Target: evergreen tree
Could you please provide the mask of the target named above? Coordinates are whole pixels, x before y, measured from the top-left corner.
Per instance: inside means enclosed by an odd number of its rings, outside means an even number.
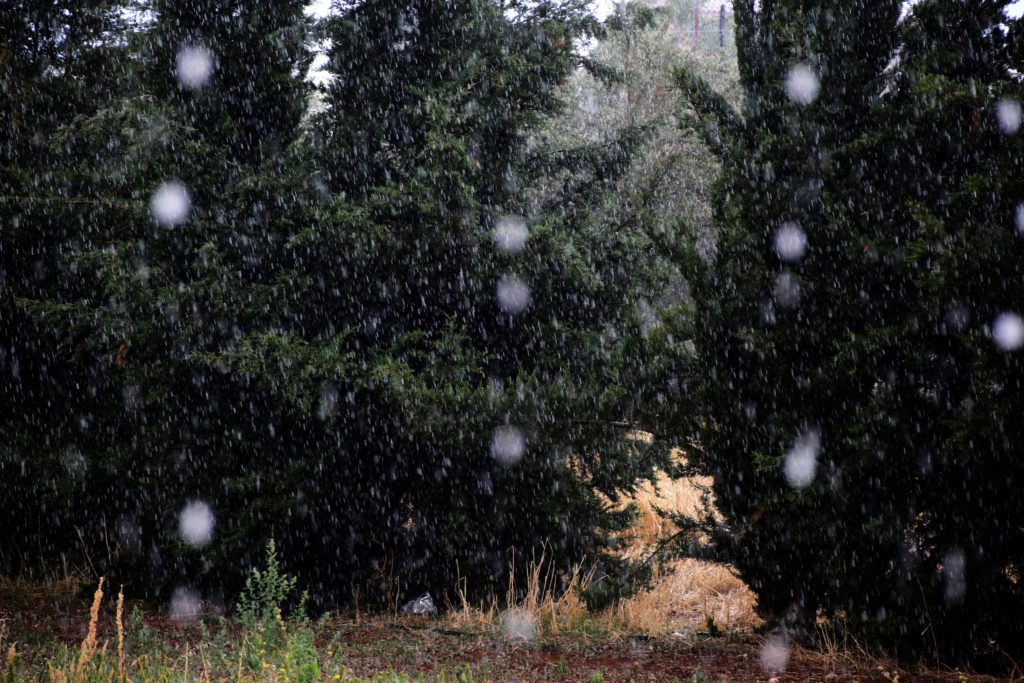
[[[667,448],[631,440],[626,422],[643,382],[642,364],[651,347],[640,335],[635,304],[645,291],[665,286],[655,243],[640,224],[603,213],[599,197],[613,189],[642,139],[630,131],[604,145],[577,150],[532,148],[528,139],[559,107],[559,86],[580,62],[575,46],[597,27],[581,3],[400,2],[376,1],[348,5],[327,27],[331,80],[309,139],[324,197],[306,227],[292,236],[278,272],[274,314],[249,331],[235,348],[208,358],[267,388],[297,410],[296,419],[325,427],[302,460],[307,474],[301,489],[312,531],[300,535],[325,593],[349,591],[339,577],[361,586],[375,577],[397,575],[408,590],[450,591],[461,574],[472,591],[504,590],[507,575],[547,552],[549,571],[564,571],[586,559],[612,571],[617,563],[602,553],[630,518],[597,494],[614,499],[665,462]],[[557,204],[526,201],[539,175],[562,178]]]
[[[289,501],[274,495],[272,486],[288,471],[287,448],[294,436],[262,397],[206,366],[197,355],[229,344],[244,321],[248,303],[232,299],[232,281],[258,282],[288,231],[288,204],[304,184],[285,163],[306,106],[307,29],[302,3],[224,2],[153,4],[153,21],[131,46],[139,68],[120,62],[122,94],[93,115],[79,117],[58,130],[47,143],[61,145],[75,167],[65,173],[84,195],[97,198],[77,211],[67,233],[56,237],[64,281],[56,291],[24,298],[22,306],[43,328],[56,331],[59,356],[74,367],[75,386],[52,391],[48,442],[22,451],[23,459],[58,453],[55,470],[44,477],[48,505],[65,505],[47,537],[57,549],[79,534],[85,554],[117,571],[138,591],[162,591],[188,582],[232,585]]]
[[[1011,309],[1020,283],[1012,215],[1020,194],[1012,180],[1020,162],[1019,141],[1000,133],[995,113],[999,96],[1017,97],[1002,2],[919,3],[902,23],[899,2],[852,3],[841,8],[798,2],[736,3],[738,59],[746,101],[741,115],[686,73],[679,80],[724,162],[717,192],[718,248],[714,260],[689,259],[699,322],[695,341],[703,368],[696,388],[703,404],[694,424],[701,441],[689,460],[698,472],[714,476],[713,499],[721,519],[708,515],[699,526],[758,593],[762,615],[806,631],[820,614],[861,637],[873,637],[902,651],[960,656],[981,652],[991,637],[1008,649],[1021,643],[1019,625],[1001,617],[997,604],[1017,605],[1022,595],[1014,581],[1023,546],[1008,520],[1021,518],[1013,491],[1022,469],[1008,454],[1020,440],[1003,411],[1020,385],[1018,357],[994,346],[984,326]]]
[[[7,407],[0,416],[0,506],[5,520],[0,536],[0,568],[12,572],[33,566],[32,557],[38,547],[52,543],[55,548],[72,539],[50,539],[45,531],[63,514],[59,499],[46,500],[45,489],[71,456],[58,434],[72,427],[61,410],[61,397],[78,391],[80,378],[61,352],[61,338],[26,314],[24,300],[51,297],[63,290],[60,274],[61,245],[75,229],[81,211],[98,202],[73,181],[75,147],[59,138],[58,131],[79,116],[88,116],[115,99],[120,76],[117,65],[125,47],[121,2],[96,0],[85,2],[10,2],[0,14],[0,191],[0,403]]]
[[[460,574],[474,590],[503,589],[506,575],[546,552],[554,572],[588,559],[610,573],[621,564],[603,553],[629,521],[630,511],[613,511],[614,499],[667,461],[667,444],[647,445],[630,434],[673,398],[671,384],[649,385],[655,349],[672,343],[665,334],[645,335],[636,303],[667,283],[661,244],[638,212],[609,213],[608,200],[645,137],[637,128],[578,150],[531,145],[530,139],[560,107],[560,85],[582,63],[594,68],[575,48],[600,28],[580,3],[406,2],[352,3],[327,25],[334,73],[319,114],[305,130],[307,52],[301,3],[155,2],[151,22],[129,45],[133,64],[118,69],[120,96],[56,129],[46,143],[72,149],[64,176],[92,201],[55,244],[61,285],[18,300],[36,326],[53,331],[56,357],[72,369],[74,386],[52,391],[47,439],[10,452],[47,463],[42,506],[66,505],[47,533],[43,561],[77,541],[103,572],[116,571],[135,589],[155,592],[189,584],[230,589],[270,534],[318,599],[335,600],[393,573],[408,587],[450,591]],[[529,191],[542,183],[554,191],[547,199]]]
[[[1006,2],[926,3],[917,6],[904,27],[905,64],[895,105],[883,121],[882,147],[896,151],[870,185],[903,205],[896,215],[903,230],[896,254],[904,258],[907,282],[902,291],[908,300],[905,377],[897,383],[902,419],[920,432],[909,446],[905,432],[892,431],[889,449],[915,460],[918,482],[905,499],[902,580],[922,585],[929,604],[914,603],[909,611],[910,628],[931,628],[935,635],[927,645],[954,656],[986,658],[1001,666],[1006,662],[992,643],[1017,657],[1024,651],[1024,631],[1015,615],[1024,607],[1024,594],[1015,577],[1024,555],[1024,537],[1015,521],[1024,518],[1024,508],[1016,493],[1024,472],[1017,456],[1024,441],[1011,407],[1019,402],[1023,377],[1020,347],[1022,223],[1020,216],[1022,151],[1017,113],[1022,98],[1017,47],[1020,22],[1006,22]]]

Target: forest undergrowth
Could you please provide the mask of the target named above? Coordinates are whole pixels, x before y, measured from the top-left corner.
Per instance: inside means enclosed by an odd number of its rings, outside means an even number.
[[[539,557],[529,563],[526,586],[508,585],[506,594],[483,604],[471,604],[463,581],[437,617],[401,616],[397,609],[384,612],[359,609],[310,619],[301,607],[285,612],[297,582],[280,572],[272,545],[265,569],[256,571],[234,610],[201,603],[183,611],[124,599],[122,590],[78,572],[43,583],[0,580],[0,681],[121,681],[453,681],[463,683],[512,680],[576,681],[863,680],[896,681],[936,680],[941,681],[992,680],[959,670],[899,664],[822,629],[813,643],[801,645],[761,632],[762,623],[755,611],[755,596],[729,566],[685,558],[657,571],[651,588],[601,611],[589,612],[581,595],[593,578],[577,570],[557,588]],[[663,478],[641,489],[631,501],[638,509],[637,523],[623,542],[623,554],[645,558],[675,531],[663,512],[695,512],[700,504],[699,482]]]

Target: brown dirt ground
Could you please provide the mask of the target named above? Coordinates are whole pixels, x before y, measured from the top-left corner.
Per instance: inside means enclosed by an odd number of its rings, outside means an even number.
[[[987,681],[998,680],[954,671],[898,666],[892,662],[849,652],[823,653],[794,647],[783,672],[764,671],[761,662],[761,638],[746,632],[713,637],[699,633],[654,636],[632,635],[601,630],[589,635],[584,630],[541,636],[529,643],[505,639],[498,627],[452,628],[446,619],[377,617],[359,619],[336,617],[316,626],[320,650],[342,660],[352,675],[367,676],[391,671],[429,678],[434,674],[472,667],[474,680],[535,682],[544,681],[711,681],[894,681]],[[75,591],[29,591],[0,583],[0,618],[8,643],[16,642],[22,660],[45,669],[45,660],[61,643],[76,647],[87,631],[89,597]],[[156,611],[145,611],[144,621],[164,647],[183,652],[203,641],[203,629],[199,624],[183,625]],[[113,639],[111,605],[105,605],[100,621],[99,640]],[[219,628],[211,617],[207,628],[212,631]],[[138,605],[130,602],[125,612]]]
[[[753,633],[762,625],[755,611],[756,597],[728,566],[692,560],[674,562],[673,572],[659,576],[652,588],[599,615],[589,615],[575,595],[553,596],[534,586],[532,603],[523,606],[537,618],[549,620],[539,637],[527,643],[503,638],[496,610],[468,606],[435,620],[387,617],[331,619],[316,627],[320,647],[337,659],[341,656],[349,673],[363,677],[390,671],[427,676],[471,666],[476,680],[501,681],[744,681],[881,681],[905,683],[912,681],[988,681],[1001,680],[953,670],[903,665],[852,648],[836,647],[827,653],[793,646],[783,672],[766,671],[761,664],[762,638]],[[76,647],[87,633],[91,589],[75,578],[31,586],[6,582],[0,576],[0,650],[15,642],[21,659],[45,670],[45,661],[60,644]],[[674,529],[656,510],[695,513],[700,507],[701,481],[671,480],[661,475],[655,484],[643,487],[632,500],[641,514],[636,527],[625,538],[623,555],[637,559],[645,557]],[[167,617],[163,607],[131,603],[126,606],[126,617],[135,606],[142,609],[143,621],[165,650],[184,654],[204,639],[204,628],[198,624],[184,625]],[[100,640],[113,638],[110,598],[100,621]],[[705,631],[709,616],[724,635],[710,637]],[[221,630],[217,619],[209,618],[206,632]]]

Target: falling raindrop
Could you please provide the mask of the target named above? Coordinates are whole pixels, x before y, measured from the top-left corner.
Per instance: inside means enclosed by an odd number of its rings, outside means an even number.
[[[142,393],[138,385],[131,384],[123,386],[122,393],[126,408],[132,411],[137,410],[142,407],[143,403]]]
[[[332,385],[325,385],[322,389],[318,409],[318,415],[321,420],[327,420],[336,412],[339,397],[337,389]]]
[[[773,290],[775,299],[780,306],[785,307],[795,307],[799,302],[801,293],[799,279],[797,276],[787,271],[783,271],[777,278]]]
[[[136,551],[141,548],[142,531],[139,525],[133,518],[125,516],[120,516],[115,524],[116,532],[120,540],[126,547]]]
[[[528,236],[528,230],[525,222],[521,217],[505,216],[497,221],[494,232],[494,241],[497,248],[500,252],[508,254],[516,254],[524,250]]]
[[[202,547],[209,543],[212,537],[215,520],[211,508],[203,501],[192,501],[185,506],[179,516],[179,535],[186,544],[195,547]]]
[[[1001,313],[992,324],[992,337],[996,344],[1004,351],[1015,351],[1024,346],[1024,319],[1014,313]]]
[[[491,456],[500,464],[508,466],[518,463],[524,455],[525,449],[525,440],[520,429],[514,426],[506,425],[495,430],[493,436],[490,449]]]
[[[768,637],[762,645],[759,657],[762,670],[768,675],[773,675],[782,673],[786,668],[790,654],[790,648],[785,636],[776,634]]]
[[[69,474],[75,477],[79,477],[84,475],[88,467],[88,463],[84,455],[78,447],[73,445],[68,445],[64,450],[62,460]]]
[[[313,182],[313,187],[321,196],[325,198],[329,198],[331,193],[329,187],[325,181],[321,178],[316,178]]]
[[[817,459],[820,449],[820,434],[815,430],[806,430],[797,436],[792,447],[786,454],[783,465],[783,473],[790,486],[798,489],[805,488],[814,480],[817,464]]]
[[[180,224],[186,220],[191,208],[191,200],[188,190],[181,184],[175,181],[169,181],[160,185],[155,192],[151,200],[151,211],[158,224],[165,227],[172,227]]]
[[[807,239],[804,232],[796,222],[786,221],[776,231],[774,237],[774,245],[780,260],[791,263],[800,260],[806,251],[807,245]]]
[[[528,285],[516,275],[506,275],[499,280],[496,291],[499,307],[506,313],[513,315],[519,313],[529,306],[531,299],[531,294]]]
[[[950,332],[958,333],[964,330],[970,322],[971,316],[970,312],[961,302],[953,302],[948,307],[945,314],[945,320]]]
[[[1003,133],[1009,135],[1013,135],[1017,133],[1021,125],[1022,119],[1022,112],[1021,105],[1016,100],[1005,98],[998,101],[996,113],[999,125]]]
[[[962,602],[966,593],[966,560],[961,550],[955,549],[944,556],[942,570],[944,589],[944,595],[947,605],[956,605]]]
[[[1019,204],[1016,209],[1015,214],[1015,224],[1018,235],[1024,238],[1024,204]]]
[[[529,642],[535,639],[538,631],[537,620],[532,614],[523,609],[513,608],[502,613],[501,618],[502,633],[506,639],[524,642]]]
[[[193,90],[202,88],[208,83],[213,71],[213,53],[207,48],[200,45],[184,45],[178,51],[176,61],[176,75],[179,83],[182,87]]]
[[[657,311],[651,305],[648,301],[642,299],[637,302],[636,308],[642,335],[646,338],[652,330],[653,330],[659,325],[659,319]]]
[[[793,101],[802,105],[809,105],[817,99],[820,91],[820,82],[817,73],[809,66],[805,64],[799,64],[790,68],[787,74],[785,84],[787,95]]]
[[[171,618],[177,621],[190,622],[195,620],[202,614],[202,602],[200,594],[195,589],[182,587],[174,588],[171,596],[169,608],[169,613]]]

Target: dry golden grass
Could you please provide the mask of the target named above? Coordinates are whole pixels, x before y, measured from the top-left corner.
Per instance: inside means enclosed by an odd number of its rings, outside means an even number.
[[[97,628],[99,620],[101,604],[104,595],[103,589],[104,578],[100,576],[91,607],[87,634],[80,647],[80,651],[76,661],[68,661],[63,664],[55,664],[53,660],[47,660],[49,680],[55,683],[75,683],[92,679],[90,667],[99,649],[97,641]],[[105,652],[106,643],[100,651]]]
[[[654,483],[646,482],[641,486],[635,495],[624,500],[623,505],[632,504],[637,508],[639,515],[637,522],[624,539],[626,544],[622,554],[631,559],[640,559],[645,556],[663,540],[676,532],[676,528],[657,511],[662,511],[697,516],[703,508],[701,487],[710,485],[710,478],[694,478],[674,480],[659,472]]]
[[[50,602],[57,600],[73,598],[81,592],[83,585],[88,582],[77,574],[70,574],[60,577],[48,574],[42,579],[21,578],[16,579],[0,576],[0,596],[15,596],[19,598]]]
[[[81,652],[75,672],[76,678],[80,678],[82,673],[96,653],[97,647],[97,626],[99,618],[99,613],[102,600],[104,594],[102,589],[104,581],[104,577],[100,577],[93,601],[90,611],[90,617],[87,634],[81,645]]]
[[[658,571],[650,589],[618,604],[600,614],[589,614],[579,595],[579,589],[586,588],[591,578],[577,570],[558,581],[545,570],[545,558],[530,560],[525,591],[511,583],[507,588],[506,603],[520,621],[525,620],[535,624],[540,632],[555,634],[574,631],[587,621],[600,624],[612,631],[638,632],[655,635],[677,632],[689,633],[706,629],[709,617],[718,629],[729,631],[750,631],[761,623],[754,611],[756,597],[728,565],[688,559],[673,562],[666,571]],[[623,538],[622,556],[634,560],[645,560],[678,529],[658,511],[697,515],[703,508],[702,489],[710,483],[709,479],[675,480],[661,473],[654,483],[647,483],[622,504],[633,504],[639,512],[636,524]],[[455,590],[456,604],[450,606],[445,621],[454,629],[495,627],[503,620],[497,596],[484,605],[468,603],[466,582],[460,581]],[[5,589],[32,590],[40,599],[65,597],[76,593],[83,582],[79,577],[71,577],[39,584],[16,586],[0,577],[0,593]],[[87,663],[95,651],[95,624],[98,614],[94,614],[79,660]],[[124,671],[121,617],[123,595],[118,595],[117,619],[119,673]],[[390,587],[392,612],[398,613],[398,583]],[[93,611],[98,610],[102,596],[102,581],[94,599]]]
[[[511,575],[506,597],[506,604],[511,605],[522,614],[529,615],[548,632],[553,633],[571,631],[587,614],[586,606],[579,596],[579,589],[585,589],[591,577],[581,575],[579,568],[575,568],[569,576],[563,577],[564,588],[560,591],[555,589],[555,577],[549,572],[544,571],[545,558],[543,554],[539,560],[530,563],[525,596],[520,600],[515,600],[518,593],[514,581],[514,571]]]
[[[628,628],[654,634],[677,631],[692,632],[706,627],[710,617],[720,630],[748,631],[762,623],[754,611],[756,596],[735,574],[729,566],[718,563],[686,559],[672,563],[668,572],[657,575],[651,589],[622,602],[613,609],[614,619]],[[703,508],[702,489],[710,483],[709,479],[699,478],[674,480],[661,473],[654,484],[646,484],[630,499],[624,502],[635,504],[639,513],[638,522],[625,539],[624,556],[634,560],[648,557],[660,543],[677,531],[674,525],[663,517],[658,510],[697,516]]]
[[[631,630],[656,635],[671,632],[692,632],[707,628],[709,617],[718,629],[729,631],[749,631],[761,623],[754,611],[755,597],[748,587],[735,575],[731,568],[720,564],[688,559],[674,562],[669,573],[656,577],[651,589],[619,603],[612,610],[613,620]]]
[[[496,597],[488,604],[480,606],[473,605],[468,601],[465,580],[460,580],[457,589],[457,603],[446,614],[445,620],[452,627],[478,629],[492,627],[501,622],[512,621],[524,625],[529,624],[538,631],[550,634],[571,632],[591,616],[578,592],[587,587],[591,577],[583,574],[577,568],[557,582],[562,588],[556,588],[556,577],[545,569],[546,558],[542,553],[541,558],[529,561],[525,592],[519,590],[515,582],[515,572],[511,572],[505,598],[506,610],[500,611]]]
[[[116,612],[117,651],[118,655],[118,677],[119,681],[124,681],[126,677],[126,673],[124,649],[123,609],[124,603],[123,585],[119,591]]]
[[[578,589],[586,588],[591,578],[576,571],[560,583],[567,588],[555,589],[554,577],[544,571],[544,556],[530,562],[525,593],[510,582],[506,596],[507,614],[512,614],[520,622],[527,621],[536,625],[538,631],[547,634],[571,632],[590,619],[608,630],[657,635],[675,632],[690,633],[707,628],[709,617],[718,629],[729,631],[750,631],[761,623],[754,611],[755,596],[729,566],[718,563],[686,559],[672,563],[666,571],[658,573],[650,589],[619,603],[600,614],[589,614],[578,594]],[[647,484],[622,505],[634,504],[639,512],[637,523],[623,538],[622,555],[636,561],[650,556],[661,542],[676,532],[676,528],[658,510],[696,515],[702,507],[701,487],[708,481],[673,480],[662,473],[654,484]],[[453,628],[490,628],[503,620],[497,600],[482,606],[468,603],[464,581],[456,589],[457,599],[445,620]]]

